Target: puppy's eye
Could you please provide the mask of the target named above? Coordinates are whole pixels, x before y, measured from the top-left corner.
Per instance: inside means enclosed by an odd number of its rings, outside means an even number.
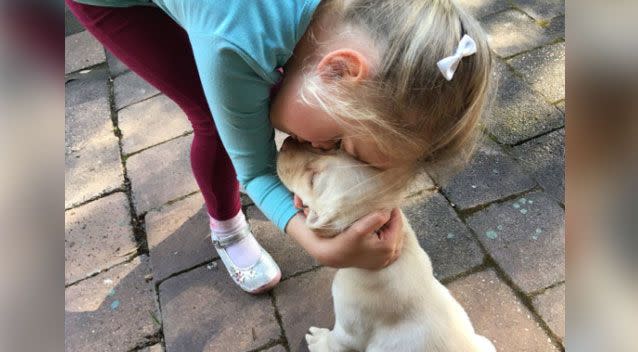
[[[311,188],[315,187],[314,186],[314,184],[315,176],[318,174],[315,172],[311,172],[310,174],[309,183]]]

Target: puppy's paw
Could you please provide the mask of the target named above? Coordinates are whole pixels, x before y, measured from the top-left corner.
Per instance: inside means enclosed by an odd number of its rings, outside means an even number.
[[[330,330],[324,328],[310,327],[309,330],[309,334],[304,335],[308,344],[308,348],[310,352],[330,352],[328,345],[328,339]]]

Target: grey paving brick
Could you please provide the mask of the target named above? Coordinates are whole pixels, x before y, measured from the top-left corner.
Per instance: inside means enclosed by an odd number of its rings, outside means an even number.
[[[65,74],[83,69],[92,66],[96,65],[105,61],[105,54],[102,46],[88,31],[83,31],[65,37]]]
[[[71,207],[95,197],[105,192],[114,190],[122,186],[124,180],[117,137],[113,134],[113,126],[110,116],[106,75],[103,71],[97,70],[80,79],[68,82],[65,87],[65,208]]]
[[[535,90],[541,93],[548,101],[555,102],[565,98],[565,43],[561,42],[553,45],[549,45],[526,53],[507,61],[516,71],[522,74],[526,82]]]
[[[552,42],[561,39],[565,40],[565,16],[558,16],[550,20],[548,24],[542,23],[544,25],[546,34],[548,38],[548,40]]]
[[[127,66],[111,53],[107,50],[106,51],[106,59],[109,69],[111,76],[111,77],[115,77],[129,71],[129,69]]]
[[[135,103],[153,96],[159,93],[157,89],[144,80],[132,71],[122,74],[114,79],[114,95],[116,108],[119,109]]]
[[[499,204],[493,204],[468,218],[467,222],[494,260],[520,289],[527,293],[535,292],[550,286],[565,279],[565,258],[564,211],[557,203],[542,192],[533,192],[522,197]]]
[[[189,153],[192,136],[185,136],[151,148],[133,155],[127,159],[127,168],[132,187],[137,214],[141,214],[151,209],[156,208],[170,201],[199,190],[191,171]]]
[[[118,192],[109,196],[102,198],[65,212],[65,283],[69,284],[83,278],[106,269],[130,259],[131,255],[135,255],[137,247],[134,237],[126,194]]]
[[[537,20],[548,19],[554,18],[554,17],[565,14],[565,0],[513,0],[514,5],[532,17]]]
[[[521,161],[523,166],[536,180],[545,190],[550,196],[561,203],[564,203],[565,191],[564,181],[565,171],[565,139],[564,128],[541,137],[537,138],[515,147],[513,151],[514,156]]]
[[[461,5],[465,10],[476,18],[480,18],[485,16],[491,14],[510,8],[511,6],[508,0],[458,0],[457,3]]]
[[[151,260],[153,264],[154,279],[160,281],[173,274],[212,260],[218,257],[210,239],[209,218],[201,194],[197,193],[184,199],[156,210],[149,211],[145,218],[147,237]]]
[[[122,132],[122,148],[124,153],[127,154],[140,150],[192,131],[191,125],[188,119],[184,113],[174,102],[164,95],[160,95],[144,101],[127,107],[118,112],[119,127]]]
[[[486,337],[494,343],[497,351],[532,351],[537,352],[558,351],[527,309],[517,298],[510,288],[498,278],[492,270],[487,270],[453,282],[447,286],[453,295],[466,310],[477,333]]]
[[[262,352],[284,352],[286,351],[284,347],[280,345],[277,345],[273,347],[265,350]]]
[[[507,156],[497,144],[485,138],[478,147],[470,163],[461,171],[442,184],[442,189],[447,198],[458,208],[463,210],[471,208],[531,189],[535,184],[533,180],[523,173],[523,169]],[[439,177],[435,174],[431,175],[436,179]]]
[[[554,105],[563,112],[564,115],[566,112],[566,101],[564,100],[560,102]]]
[[[499,57],[508,57],[521,52],[529,50],[547,43],[553,39],[549,32],[523,13],[517,10],[509,10],[482,18],[481,21],[482,25],[488,35],[488,40],[491,48]]]
[[[282,278],[286,278],[297,273],[308,270],[319,265],[319,263],[297,244],[293,238],[282,232],[260,212],[256,206],[249,206],[246,211],[246,215],[250,224],[253,233],[263,247],[268,251],[279,266],[282,272]]]
[[[215,351],[240,352],[257,348],[280,338],[280,329],[276,321],[274,308],[268,295],[256,296],[243,292],[231,279],[221,262],[214,266],[204,266],[166,280],[160,286],[160,301],[163,319],[163,330],[167,352]]]
[[[547,324],[553,333],[562,341],[564,340],[565,336],[565,284],[560,284],[560,285],[549,289],[533,299],[533,306]]]
[[[551,105],[543,98],[509,70],[504,64],[499,63],[495,74],[499,76],[499,83],[491,117],[484,122],[486,129],[502,144],[514,144],[563,126],[564,122],[564,115],[555,106]]]
[[[164,350],[161,345],[162,344],[156,344],[149,347],[144,348],[142,351],[143,352],[163,352]]]
[[[122,264],[96,276],[69,287],[65,291],[65,342],[67,351],[83,351],[98,352],[129,351],[138,345],[146,342],[148,337],[159,332],[159,325],[154,321],[159,317],[153,284],[143,279],[150,271],[147,256],[141,256],[128,263]]]
[[[440,280],[462,273],[482,263],[484,258],[484,254],[468,229],[460,220],[445,198],[438,193],[434,193],[423,197],[409,205],[403,207],[404,212],[418,239],[421,246],[429,256],[433,266],[435,277]]]
[[[321,269],[291,278],[280,283],[274,290],[277,308],[280,313],[284,331],[291,351],[307,351],[307,345],[304,337],[308,330],[312,326],[332,329],[334,322],[334,314],[331,290],[332,279],[336,270],[329,268],[321,268]]]

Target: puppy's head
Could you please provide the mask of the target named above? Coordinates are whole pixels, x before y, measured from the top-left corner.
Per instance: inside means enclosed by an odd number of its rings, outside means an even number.
[[[339,150],[324,151],[313,148],[307,144],[301,144],[288,137],[284,143],[278,156],[277,171],[284,185],[302,199],[309,211],[306,220],[307,226],[324,236],[333,236],[341,232],[358,219],[374,211],[396,207],[402,198],[402,194],[393,181],[392,172],[382,171],[359,161]]]

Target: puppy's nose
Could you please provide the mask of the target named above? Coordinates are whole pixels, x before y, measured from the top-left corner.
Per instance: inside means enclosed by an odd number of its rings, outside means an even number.
[[[289,136],[284,140],[284,141],[280,150],[283,151],[288,150],[294,146],[294,145],[298,145],[298,143],[293,137]]]

